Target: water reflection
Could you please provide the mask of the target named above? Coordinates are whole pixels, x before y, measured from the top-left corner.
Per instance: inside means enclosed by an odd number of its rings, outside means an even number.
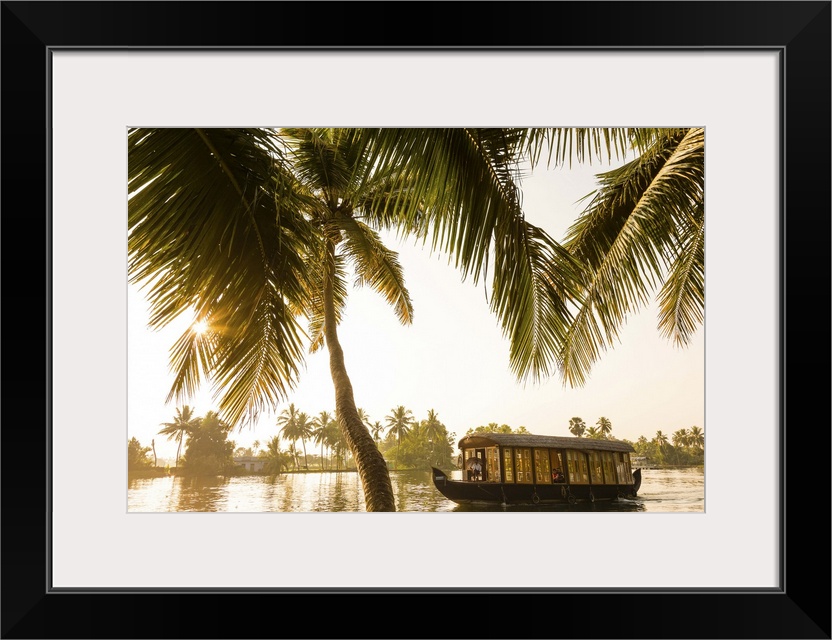
[[[364,497],[358,474],[354,472],[326,472],[287,474],[274,477],[260,476],[183,478],[173,477],[130,479],[128,483],[128,512],[221,512],[244,513],[283,512],[345,512],[364,511]],[[434,488],[430,471],[392,471],[391,478],[397,509],[401,512],[469,512],[474,511],[507,512],[675,512],[704,511],[704,474],[702,468],[648,470],[644,472],[638,499],[612,502],[580,503],[575,505],[483,506],[474,507],[458,505],[448,500]]]

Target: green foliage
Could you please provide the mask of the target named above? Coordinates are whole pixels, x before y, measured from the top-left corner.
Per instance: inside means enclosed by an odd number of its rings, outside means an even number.
[[[216,412],[209,411],[192,432],[188,441],[185,455],[183,457],[183,471],[188,475],[230,475],[234,473],[235,466],[233,460],[234,443],[228,440],[229,426],[221,420]]]
[[[635,450],[635,455],[646,457],[649,462],[660,465],[666,464],[671,465],[697,465],[704,464],[704,434],[699,427],[694,426],[687,430],[683,429],[679,430],[673,434],[673,445],[669,442],[667,437],[662,431],[658,431],[653,439],[649,439],[645,436],[640,436],[635,443],[631,443]],[[693,431],[694,437],[689,436]]]
[[[579,417],[574,417],[570,419],[569,430],[574,436],[578,437],[582,437],[586,430],[586,425],[583,419]]]
[[[265,471],[270,474],[275,475],[279,474],[288,469],[292,461],[291,455],[287,452],[282,451],[280,447],[280,440],[279,436],[275,436],[267,441],[265,452],[261,454],[266,458]]]
[[[128,470],[143,469],[151,467],[153,463],[148,456],[151,451],[151,447],[142,447],[139,441],[133,436],[128,442]]]
[[[525,426],[521,426],[514,430],[507,424],[498,425],[497,423],[490,423],[484,426],[479,426],[475,428],[469,428],[465,435],[467,436],[478,433],[483,433],[528,434],[529,432]]]
[[[379,444],[382,453],[393,458],[398,469],[428,469],[432,466],[443,468],[448,468],[454,466],[453,457],[455,446],[452,434],[448,433],[446,426],[439,420],[435,411],[429,410],[427,419],[416,422],[412,421],[405,431],[391,430]],[[403,407],[398,407],[400,416],[406,416],[411,413]]]

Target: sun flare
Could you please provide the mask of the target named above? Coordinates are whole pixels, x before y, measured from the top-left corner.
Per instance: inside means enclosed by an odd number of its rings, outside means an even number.
[[[192,328],[193,332],[199,335],[204,334],[209,328],[208,324],[205,320],[201,320],[193,323]]]

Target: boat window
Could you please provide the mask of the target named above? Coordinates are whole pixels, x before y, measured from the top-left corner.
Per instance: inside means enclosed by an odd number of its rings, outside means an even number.
[[[553,481],[558,483],[565,482],[564,464],[562,452],[558,450],[550,450],[551,466],[553,477]]]
[[[601,454],[604,471],[604,480],[605,484],[617,484],[615,464],[612,452],[605,451]]]
[[[486,449],[486,476],[485,480],[491,482],[500,482],[499,454],[498,447],[490,447]]]
[[[516,480],[517,483],[533,483],[531,460],[531,448],[519,448],[515,450],[515,458]]]
[[[548,450],[544,449],[535,449],[534,452],[535,472],[536,484],[552,484],[552,479]]]
[[[513,451],[511,447],[507,447],[503,449],[503,462],[505,474],[505,483],[514,483]]]
[[[600,452],[596,451],[591,451],[589,454],[589,463],[591,483],[594,484],[604,484],[603,475],[603,470]]]
[[[570,450],[566,450],[568,474],[568,479],[571,484],[589,484],[589,477],[586,457],[582,452]]]
[[[623,452],[617,452],[615,456],[617,477],[620,484],[633,484],[632,472],[630,462],[630,454]]]

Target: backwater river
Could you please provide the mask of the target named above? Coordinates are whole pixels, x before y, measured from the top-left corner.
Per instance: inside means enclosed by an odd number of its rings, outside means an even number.
[[[129,512],[219,512],[242,513],[285,512],[346,512],[365,511],[363,492],[357,472],[310,472],[306,473],[287,473],[274,477],[263,476],[213,477],[191,478],[169,476],[156,478],[130,478],[128,482],[127,507]],[[556,505],[474,507],[458,505],[445,498],[433,485],[430,471],[390,471],[398,512],[517,511],[610,512],[704,512],[704,471],[702,467],[683,467],[678,468],[644,469],[638,497],[634,500]],[[459,470],[450,475],[459,479]]]

